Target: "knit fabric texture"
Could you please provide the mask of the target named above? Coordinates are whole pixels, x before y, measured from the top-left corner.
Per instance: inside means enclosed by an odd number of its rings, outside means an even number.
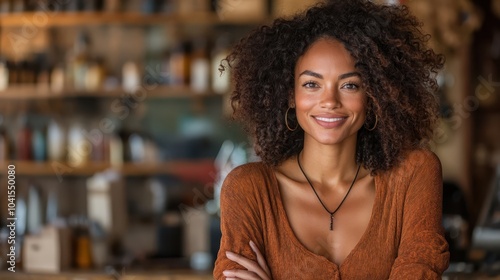
[[[226,279],[222,273],[225,270],[245,268],[226,258],[225,252],[229,250],[253,260],[257,260],[249,245],[249,240],[253,241],[264,255],[274,280],[307,279],[341,279],[345,280],[376,279],[439,279],[449,263],[448,245],[444,237],[442,225],[442,174],[440,161],[435,154],[427,150],[416,150],[408,153],[403,161],[396,167],[386,172],[382,172],[374,177],[376,193],[370,221],[365,232],[355,247],[340,266],[308,250],[295,236],[287,219],[274,169],[260,162],[245,164],[234,169],[225,179],[221,193],[221,243],[213,274],[215,279]]]

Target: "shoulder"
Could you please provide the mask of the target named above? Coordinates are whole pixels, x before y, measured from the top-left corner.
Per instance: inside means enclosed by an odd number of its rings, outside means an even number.
[[[391,169],[390,173],[401,173],[408,175],[413,174],[419,171],[419,173],[428,171],[433,172],[441,172],[441,163],[439,159],[435,153],[430,150],[426,149],[416,149],[405,152],[401,155],[401,159],[398,165]]]
[[[258,188],[269,183],[271,179],[271,167],[261,162],[253,162],[251,163],[247,163],[234,168],[226,177],[224,181],[222,191],[229,192],[243,192],[247,193],[253,190],[257,191]]]
[[[267,176],[270,170],[269,166],[261,162],[253,162],[247,163],[236,167],[231,171],[230,171],[225,180],[225,181],[233,183],[235,182],[244,183],[250,183],[253,181],[264,180]]]
[[[442,180],[442,173],[441,162],[435,153],[427,149],[417,149],[415,150],[408,151],[403,154],[399,164],[386,172],[384,172],[382,176],[394,183],[406,185],[416,181],[421,182],[439,181]]]
[[[411,168],[435,169],[441,169],[441,163],[438,157],[435,153],[430,150],[426,149],[418,149],[416,150],[412,150],[406,153],[402,162],[402,165]]]

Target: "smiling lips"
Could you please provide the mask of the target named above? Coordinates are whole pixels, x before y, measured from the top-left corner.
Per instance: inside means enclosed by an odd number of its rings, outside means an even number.
[[[337,117],[339,116],[333,117],[329,117],[317,116],[312,117],[314,118],[319,125],[325,128],[334,128],[340,126],[344,123],[347,118],[348,117]]]

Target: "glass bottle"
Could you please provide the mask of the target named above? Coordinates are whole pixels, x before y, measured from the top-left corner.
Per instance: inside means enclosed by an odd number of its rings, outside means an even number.
[[[7,131],[4,124],[5,124],[4,118],[1,114],[0,117],[0,162],[5,162],[10,159],[9,158],[9,141]]]
[[[46,132],[44,128],[42,127],[37,127],[33,129],[32,138],[32,144],[33,158],[34,160],[39,162],[43,162],[46,160],[47,156],[47,149]]]
[[[50,76],[50,91],[54,93],[61,93],[63,90],[65,86],[65,72],[64,68],[60,65],[56,65],[52,70]]]
[[[124,159],[124,146],[122,138],[117,134],[112,134],[109,138],[109,145],[108,143],[109,151],[109,157],[110,165],[114,167],[119,167],[123,165]]]
[[[9,73],[8,82],[9,86],[14,85],[19,83],[19,80],[20,64],[12,60],[8,61],[7,62],[7,68]]]
[[[37,88],[38,88],[45,91],[49,89],[50,73],[50,64],[48,56],[46,54],[42,54],[37,56],[36,62],[37,68],[35,79],[37,84]]]
[[[92,91],[96,91],[102,88],[104,82],[105,74],[104,64],[102,59],[94,59],[89,62],[88,65],[87,73],[85,79],[85,86],[86,90]]]
[[[88,70],[89,50],[90,41],[89,36],[85,33],[80,33],[77,37],[74,47],[72,56],[69,61],[70,65],[69,69],[72,73],[73,85],[76,90],[85,90],[86,75]]]
[[[171,50],[169,60],[170,80],[169,84],[175,86],[184,86],[188,84],[190,71],[189,68],[189,48],[187,42],[181,42],[174,46]]]
[[[82,118],[78,118],[71,123],[68,130],[68,162],[70,166],[79,166],[83,165],[87,163],[92,151],[92,145],[85,136],[85,132]]]
[[[20,120],[21,126],[18,133],[17,142],[17,156],[18,160],[23,160],[27,161],[32,159],[32,147],[31,143],[32,139],[32,130],[29,124],[27,115],[21,115]]]
[[[60,122],[53,119],[48,123],[47,134],[47,153],[49,161],[62,161],[64,158],[65,138],[63,129]]]
[[[140,85],[141,74],[138,66],[137,63],[136,63],[132,61],[128,61],[123,65],[122,70],[122,86],[124,91],[128,93],[133,93]]]
[[[202,93],[206,92],[209,88],[209,83],[210,75],[209,77],[210,69],[210,65],[208,57],[206,50],[206,41],[201,39],[196,41],[192,57],[190,71],[191,69],[190,78],[190,85],[192,90],[198,93]]]

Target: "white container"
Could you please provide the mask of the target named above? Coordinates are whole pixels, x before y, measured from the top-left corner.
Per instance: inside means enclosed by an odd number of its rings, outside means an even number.
[[[136,63],[132,62],[128,62],[123,65],[122,74],[122,85],[125,92],[129,93],[133,93],[140,85],[140,72],[138,67]]]
[[[70,128],[68,132],[68,159],[69,165],[74,166],[80,166],[88,162],[88,160],[92,151],[92,144],[85,136],[85,132],[81,124],[76,121]]]
[[[47,128],[47,156],[49,161],[63,161],[65,153],[64,149],[65,145],[65,138],[64,131],[60,123],[54,120],[52,120],[49,124]]]
[[[51,91],[56,93],[60,93],[63,91],[65,83],[65,72],[63,68],[61,67],[55,67],[51,73],[51,78],[50,89]]]
[[[124,158],[123,147],[123,142],[119,136],[117,135],[112,135],[109,139],[109,148],[110,156],[109,154],[110,162],[111,166],[115,167],[119,167],[123,165]]]
[[[205,93],[209,88],[209,78],[210,68],[208,59],[204,58],[197,58],[192,61],[191,68],[191,89],[197,93]]]

